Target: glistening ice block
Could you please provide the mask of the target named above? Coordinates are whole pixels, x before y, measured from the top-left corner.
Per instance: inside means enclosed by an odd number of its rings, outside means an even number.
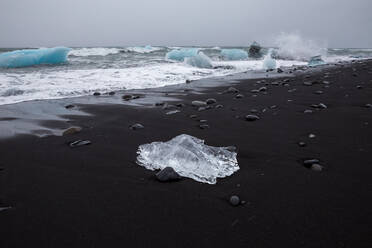
[[[140,145],[138,151],[137,163],[142,166],[150,170],[164,169],[166,167],[172,167],[179,175],[193,179],[200,182],[211,184],[215,184],[217,179],[229,176],[239,169],[237,158],[236,159],[237,153],[225,147],[214,147],[205,145],[203,140],[198,139],[190,135],[182,134],[167,142],[155,142],[148,144]]]
[[[66,62],[68,53],[70,50],[70,48],[62,47],[56,47],[54,48],[48,48],[32,49],[18,50],[10,52],[2,53],[0,55],[0,67],[10,68],[21,67],[26,67],[35,65],[46,64],[57,64]]]
[[[221,52],[222,57],[227,60],[244,60],[248,58],[248,54],[245,50],[239,49],[223,49]]]
[[[191,57],[187,57],[184,62],[192,66],[200,68],[206,68],[210,69],[213,68],[213,67],[211,59],[202,52],[200,52],[195,56]]]
[[[197,56],[198,54],[199,49],[195,48],[181,48],[183,49],[173,50],[171,51],[166,54],[166,59],[176,60],[179,61],[184,61],[185,58],[190,57]]]

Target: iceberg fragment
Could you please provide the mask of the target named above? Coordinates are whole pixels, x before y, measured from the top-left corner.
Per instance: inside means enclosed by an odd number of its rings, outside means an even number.
[[[248,58],[248,54],[245,50],[239,49],[224,49],[221,51],[221,55],[224,59],[229,60],[243,60]]]
[[[184,59],[188,57],[192,57],[198,55],[199,49],[197,48],[180,48],[182,49],[173,50],[167,53],[166,55],[166,59],[168,59],[180,61],[184,61]]]
[[[254,58],[258,58],[262,57],[261,51],[261,47],[255,40],[251,45],[249,49],[249,57]]]
[[[311,57],[309,63],[308,61],[308,66],[312,67],[320,65],[323,65],[327,63],[321,58],[321,55],[317,55],[319,56],[315,56]]]
[[[68,54],[71,48],[61,47],[57,47],[53,48],[47,48],[33,49],[17,50],[10,52],[0,53],[0,67],[11,68],[20,67],[24,67],[36,65],[47,64],[55,64],[62,63],[66,62]]]
[[[237,153],[229,150],[227,147],[213,147],[204,144],[204,141],[189,135],[182,134],[166,142],[155,142],[148,144],[140,145],[137,152],[137,164],[151,170],[163,169],[167,167],[171,167],[181,176],[190,178],[196,181],[211,184],[215,184],[217,179],[229,176],[236,172],[239,168],[237,160]]]
[[[185,58],[185,63],[186,63],[192,66],[200,68],[213,68],[212,62],[210,58],[202,52],[199,52],[196,56],[190,57]]]
[[[268,54],[265,57],[263,61],[263,69],[268,70],[272,70],[276,69],[276,60],[272,58],[272,50],[269,50]]]

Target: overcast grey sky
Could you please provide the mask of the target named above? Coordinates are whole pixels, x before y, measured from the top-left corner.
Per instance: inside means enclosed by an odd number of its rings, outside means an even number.
[[[21,47],[44,46],[97,46],[156,45],[248,45],[254,40],[268,46],[273,45],[276,36],[282,32],[300,32],[303,36],[327,42],[329,47],[372,47],[372,0],[213,0],[102,0],[98,1],[90,0],[0,0],[0,47]]]

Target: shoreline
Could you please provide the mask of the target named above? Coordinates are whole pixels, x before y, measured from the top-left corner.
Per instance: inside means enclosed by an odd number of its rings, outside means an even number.
[[[89,96],[86,103],[78,104],[77,109],[89,115],[72,115],[63,113],[62,120],[42,121],[44,127],[62,129],[72,125],[82,127],[81,132],[70,135],[39,138],[31,135],[19,135],[10,139],[0,139],[1,156],[0,161],[0,207],[12,207],[0,212],[0,247],[59,247],[126,246],[147,247],[154,244],[181,247],[203,246],[270,247],[284,246],[289,247],[369,247],[372,241],[370,230],[372,201],[370,195],[372,188],[371,180],[372,122],[371,108],[365,104],[372,104],[372,61],[368,60],[322,69],[289,74],[282,78],[239,79],[237,75],[221,79],[213,79],[147,91],[163,98],[145,97],[129,101],[148,103],[148,107],[119,104],[96,104],[100,97]],[[182,132],[205,140],[206,144],[213,146],[237,146],[240,171],[224,179],[218,179],[216,185],[203,184],[187,179],[172,183],[160,183],[154,178],[154,173],[136,164],[136,152],[139,145],[156,141],[168,141]],[[210,98],[217,99],[210,109],[199,111],[190,102]],[[303,166],[303,159],[320,159],[323,171],[314,171]],[[90,140],[93,144],[70,149],[67,142],[79,139]],[[236,207],[231,206],[228,201],[230,195],[237,195],[247,203]],[[257,114],[261,119],[251,122],[244,120],[247,114]],[[114,94],[121,101],[122,94],[140,94],[139,90]],[[132,130],[128,127],[136,123],[142,124],[144,129]],[[223,94],[231,85],[240,92]],[[205,120],[210,128],[200,129],[201,120]],[[173,114],[165,114],[174,109],[181,111]],[[158,101],[169,104],[153,106]],[[305,147],[299,146],[298,142],[306,142]],[[318,107],[320,103],[325,104],[327,108]],[[309,138],[309,134],[314,134],[316,138]],[[312,109],[312,114],[303,112]]]

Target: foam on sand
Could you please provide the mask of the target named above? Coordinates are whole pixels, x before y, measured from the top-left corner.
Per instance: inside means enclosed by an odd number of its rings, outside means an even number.
[[[182,134],[166,142],[155,142],[148,144],[140,145],[137,152],[138,153],[137,162],[139,165],[151,170],[163,169],[167,167],[172,167],[180,176],[187,177],[199,182],[211,184],[215,184],[218,178],[223,178],[231,175],[239,169],[237,158],[236,159],[237,153],[225,147],[214,147],[203,144],[205,141],[186,134]]]
[[[44,64],[56,64],[63,63],[67,61],[67,55],[71,48],[61,47],[56,47],[54,48],[27,49],[21,50],[17,50],[10,52],[0,53],[0,67],[11,68],[21,67],[25,67]]]

